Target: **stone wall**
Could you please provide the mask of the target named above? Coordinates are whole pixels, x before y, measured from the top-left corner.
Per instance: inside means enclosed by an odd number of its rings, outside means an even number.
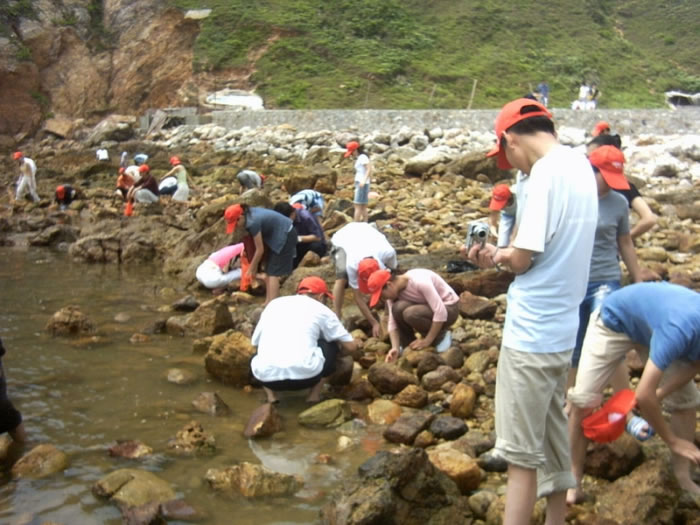
[[[430,129],[435,127],[485,131],[491,130],[498,110],[266,110],[262,111],[214,111],[211,116],[213,123],[229,129],[254,128],[287,124],[293,126],[297,131],[332,130],[354,130],[360,133],[369,133],[376,130],[394,132],[405,126],[411,129]],[[598,120],[605,120],[611,123],[614,131],[622,134],[635,135],[647,133],[656,135],[679,134],[700,134],[700,108],[685,108],[677,110],[613,110],[575,111],[567,109],[553,109],[556,125],[590,130]]]

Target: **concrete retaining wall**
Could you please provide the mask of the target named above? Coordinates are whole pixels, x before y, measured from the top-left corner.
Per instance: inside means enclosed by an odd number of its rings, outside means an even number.
[[[264,110],[260,111],[216,111],[211,114],[212,122],[229,129],[239,129],[245,127],[257,128],[267,126],[290,125],[298,131],[312,131],[325,129],[337,131],[350,130],[360,133],[370,133],[374,131],[394,132],[405,126],[413,130],[430,129],[435,127],[485,131],[491,130],[498,110],[282,110]],[[590,130],[598,120],[604,120],[610,123],[614,132],[631,135],[637,135],[647,133],[656,135],[679,134],[700,134],[700,108],[684,108],[676,110],[613,110],[575,111],[567,109],[553,109],[557,127],[566,126]]]

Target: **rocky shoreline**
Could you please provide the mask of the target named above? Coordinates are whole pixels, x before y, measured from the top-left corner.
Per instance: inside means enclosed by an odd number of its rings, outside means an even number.
[[[326,196],[324,228],[329,235],[351,220],[352,165],[342,158],[344,144],[353,139],[365,144],[376,168],[372,189],[380,195],[370,203],[370,218],[398,250],[400,268],[425,267],[440,272],[460,295],[461,315],[453,331],[453,348],[441,355],[428,351],[406,352],[397,366],[382,363],[389,344],[373,338],[350,297],[346,296],[345,322],[364,343],[364,352],[339,373],[330,399],[298,415],[303,425],[338,428],[342,439],[356,435],[355,420],[378,429],[397,454],[377,453],[322,511],[322,523],[498,523],[503,504],[503,464],[488,454],[493,445],[493,397],[507,287],[513,275],[491,271],[447,272],[448,262],[455,260],[469,221],[486,217],[491,186],[512,176],[483,156],[495,139],[490,132],[440,128],[361,134],[351,131],[298,132],[289,125],[231,130],[215,125],[161,129],[147,140],[138,137],[132,119],[113,117],[92,129],[74,132],[75,140],[63,140],[50,136],[23,149],[38,164],[39,203],[11,203],[4,193],[0,199],[0,244],[45,246],[68,251],[76,261],[105,264],[155,264],[194,296],[180,304],[148,333],[134,334],[134,341],[164,332],[193,338],[193,347],[210,375],[235,388],[249,388],[248,362],[253,351],[248,341],[263,298],[241,292],[214,298],[197,286],[194,269],[210,252],[228,243],[222,216],[224,208],[237,200],[267,207],[301,189],[313,187]],[[629,174],[659,218],[657,226],[636,241],[640,262],[671,281],[700,291],[700,138],[696,135],[623,136]],[[586,488],[592,499],[570,508],[569,523],[694,523],[698,505],[676,488],[668,469],[668,452],[658,437],[641,444],[626,435],[613,444],[592,446],[587,462]],[[156,177],[166,173],[170,154],[179,154],[198,187],[187,206],[169,202],[137,206],[133,217],[124,217],[121,201],[113,194],[117,164],[95,161],[94,146],[107,147],[115,161],[122,150],[147,153]],[[256,497],[262,494],[292,494],[299,488],[297,480],[272,477],[248,464],[206,474],[213,489]],[[297,282],[306,275],[318,274],[330,282],[334,277],[331,263],[309,256],[283,285],[282,294],[292,293]],[[92,333],[89,321],[72,311],[57,316],[47,328],[56,336]],[[245,167],[269,174],[264,190],[241,195],[234,175]],[[192,451],[213,446],[194,421],[178,435],[174,446]],[[81,188],[85,196],[61,212],[47,198],[59,183]],[[279,430],[275,407],[269,405],[252,420],[251,437],[267,436]],[[559,130],[562,142],[579,147],[587,141],[584,129],[566,128]],[[1,181],[11,189],[15,167],[7,160]],[[147,515],[167,517],[162,497]],[[203,400],[204,413],[217,413],[216,399]],[[134,515],[133,509],[145,503],[116,501]],[[112,495],[103,479],[94,491]],[[633,378],[642,371],[632,359]],[[543,508],[538,506],[538,523],[543,519]]]

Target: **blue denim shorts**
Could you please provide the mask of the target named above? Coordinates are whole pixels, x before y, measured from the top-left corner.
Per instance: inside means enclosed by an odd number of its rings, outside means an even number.
[[[614,291],[621,288],[621,283],[617,280],[612,281],[594,281],[588,283],[586,294],[579,308],[579,325],[576,342],[571,363],[572,367],[577,368],[579,363],[584,338],[590,317],[592,313],[600,308],[604,299]]]
[[[353,203],[356,204],[364,205],[368,204],[369,198],[369,189],[370,185],[368,181],[364,186],[360,187],[359,182],[355,182],[355,190]]]

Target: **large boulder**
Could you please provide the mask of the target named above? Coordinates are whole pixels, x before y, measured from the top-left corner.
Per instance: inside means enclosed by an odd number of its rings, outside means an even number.
[[[12,478],[18,478],[41,479],[62,471],[66,469],[69,462],[67,454],[50,444],[41,444],[34,448],[16,462],[11,469]]]
[[[613,481],[620,477],[628,474],[643,462],[644,456],[642,449],[636,439],[627,433],[623,433],[618,439],[610,443],[594,443],[590,446],[586,456],[585,467],[585,472],[593,476]]]
[[[224,383],[239,387],[245,386],[249,383],[251,375],[250,370],[250,361],[255,353],[255,348],[251,344],[249,338],[240,332],[229,331],[214,337],[205,357],[205,367],[208,373]]]
[[[190,334],[198,336],[210,336],[222,333],[234,327],[233,319],[227,305],[225,296],[222,295],[203,303],[192,313],[181,316],[176,316],[169,318],[166,324],[168,332],[174,335],[179,335]]]
[[[390,442],[408,445],[412,445],[419,433],[426,429],[430,424],[435,416],[431,413],[426,411],[422,411],[412,414],[403,415],[386,429],[383,434],[384,438]]]
[[[102,142],[107,141],[125,141],[130,139],[135,135],[136,118],[132,116],[116,115],[111,115],[95,126],[86,138],[86,142],[91,145],[98,145]]]
[[[301,478],[271,471],[260,465],[243,462],[223,469],[212,468],[206,472],[205,479],[213,490],[230,495],[241,495],[247,498],[291,496],[303,487],[303,482]]]
[[[456,483],[462,494],[466,494],[477,489],[481,483],[482,473],[476,460],[465,454],[448,446],[439,446],[428,451],[429,459],[433,465],[443,472]]]
[[[418,384],[418,381],[414,375],[392,364],[386,363],[377,363],[370,367],[368,373],[368,379],[377,390],[383,394],[396,394],[410,384]]]
[[[432,464],[424,450],[415,448],[394,453],[380,451],[358,468],[358,477],[349,481],[330,498],[330,502],[321,510],[321,525],[446,525],[471,522],[471,513],[466,498],[461,497],[460,492],[454,482]]]
[[[301,425],[312,427],[324,427],[329,428],[338,426],[352,418],[352,413],[350,407],[347,402],[341,399],[330,399],[314,405],[299,414],[298,420]]]
[[[116,263],[120,261],[121,253],[121,243],[118,234],[112,233],[101,233],[103,234],[88,235],[78,240],[70,246],[69,253],[73,259],[80,261],[91,263]]]
[[[450,160],[450,152],[442,148],[428,147],[417,155],[407,161],[404,167],[406,175],[411,175],[424,176],[434,166],[440,163],[444,163]]]
[[[128,508],[140,507],[150,503],[164,503],[175,499],[175,493],[168,483],[151,472],[137,469],[121,469],[108,474],[93,485],[92,491],[96,496],[107,498],[116,503],[121,507]]]
[[[95,331],[94,325],[89,320],[86,315],[82,312],[78,306],[71,305],[65,307],[54,313],[45,328],[47,332],[53,336],[81,336],[91,334]]]
[[[265,403],[253,411],[245,428],[243,433],[246,438],[259,438],[268,437],[282,430],[282,422],[278,412],[272,403]]]
[[[49,227],[41,231],[29,239],[29,244],[33,246],[54,246],[63,243],[73,243],[78,239],[80,231],[76,228],[72,226],[64,224],[58,224]]]
[[[447,172],[458,174],[470,179],[475,179],[480,174],[484,175],[494,182],[503,178],[507,173],[497,167],[496,159],[486,157],[485,152],[471,152],[463,155],[447,165]]]

